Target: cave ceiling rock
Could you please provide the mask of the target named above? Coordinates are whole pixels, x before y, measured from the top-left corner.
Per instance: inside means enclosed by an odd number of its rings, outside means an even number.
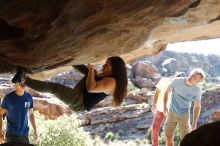
[[[14,72],[16,66],[23,66],[34,72],[41,72],[47,70],[55,69],[58,67],[65,67],[76,64],[82,64],[98,62],[112,55],[121,55],[128,62],[144,55],[153,55],[165,49],[168,43],[173,43],[182,41],[208,39],[220,37],[220,0],[176,0],[172,1],[168,0],[161,1],[131,0],[74,0],[65,0],[61,1],[47,0],[23,0],[19,1],[5,0],[0,0],[0,33],[0,72]]]
[[[163,19],[160,24],[153,28],[150,32],[147,39],[142,47],[139,48],[126,54],[122,55],[124,59],[128,62],[134,60],[139,57],[156,54],[162,50],[166,49],[167,44],[172,43],[188,41],[199,40],[203,40],[216,38],[220,38],[220,0],[202,0],[200,1],[195,1],[189,8],[186,12],[178,16],[172,17],[168,17]]]

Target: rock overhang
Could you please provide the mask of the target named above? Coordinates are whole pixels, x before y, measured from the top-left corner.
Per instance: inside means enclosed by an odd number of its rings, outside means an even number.
[[[168,1],[122,0],[118,1],[96,0],[91,1],[87,0],[69,0],[59,1],[49,0],[11,1],[0,0],[0,28],[1,32],[0,37],[0,72],[13,72],[16,66],[22,66],[28,68],[34,72],[39,72],[59,67],[100,61],[110,56],[116,55],[120,55],[128,62],[141,56],[155,54],[165,49],[167,44],[181,41],[207,39],[220,37],[220,0],[182,0]]]

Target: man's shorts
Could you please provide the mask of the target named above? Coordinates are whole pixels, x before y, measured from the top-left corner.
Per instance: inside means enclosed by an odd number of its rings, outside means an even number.
[[[171,112],[169,112],[165,122],[164,130],[165,132],[165,136],[172,137],[174,133],[176,127],[178,124],[180,134],[180,138],[183,139],[183,137],[187,134],[191,132],[190,118],[188,117],[190,117],[188,113],[183,115],[179,115],[175,113]]]

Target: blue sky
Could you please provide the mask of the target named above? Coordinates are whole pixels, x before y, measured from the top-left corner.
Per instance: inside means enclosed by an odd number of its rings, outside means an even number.
[[[194,53],[202,54],[206,55],[211,54],[219,55],[220,57],[220,38],[216,39],[214,39],[198,41],[193,41],[183,42],[172,44],[168,44],[167,48],[166,50],[179,52],[183,52]]]

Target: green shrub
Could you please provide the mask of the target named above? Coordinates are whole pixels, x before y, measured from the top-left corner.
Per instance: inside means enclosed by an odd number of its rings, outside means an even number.
[[[89,146],[93,145],[92,141],[90,137],[83,129],[78,127],[78,122],[76,119],[74,120],[67,116],[62,116],[55,120],[46,120],[41,116],[37,113],[36,115],[35,113],[35,117],[38,133],[38,146]],[[31,141],[33,141],[32,137],[33,133],[33,131],[31,131],[30,134]]]
[[[146,138],[149,139],[149,142],[152,143],[151,139],[152,131],[152,127],[148,128],[146,135]]]
[[[112,141],[114,137],[114,133],[110,132],[108,132],[108,134],[107,132],[104,138],[104,139],[109,140],[111,140]]]

